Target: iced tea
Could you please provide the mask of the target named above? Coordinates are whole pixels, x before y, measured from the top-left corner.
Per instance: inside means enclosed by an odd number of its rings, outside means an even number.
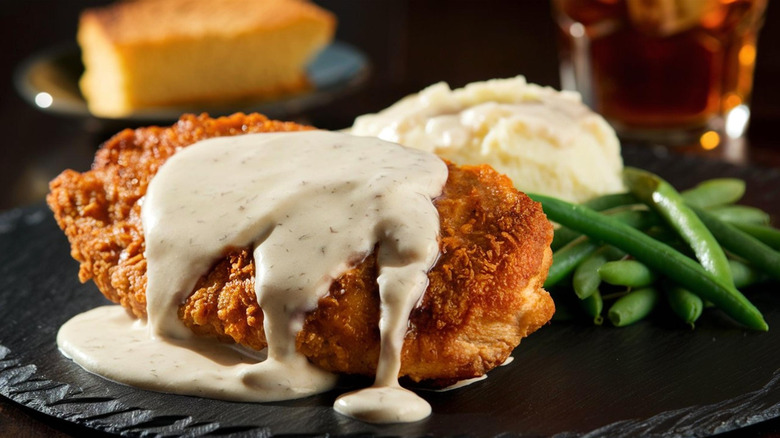
[[[742,110],[743,130],[746,125],[756,52],[756,41],[768,0],[552,0],[562,39],[561,71],[564,88],[576,89],[582,93],[586,102],[603,115],[623,134],[671,133],[695,130],[717,123],[728,123],[729,114],[736,109]],[[728,135],[742,135],[733,125]]]

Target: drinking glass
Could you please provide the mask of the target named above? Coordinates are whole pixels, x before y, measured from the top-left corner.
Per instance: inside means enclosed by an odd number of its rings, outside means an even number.
[[[624,139],[646,141],[671,145],[699,142],[706,148],[715,147],[722,137],[739,140],[745,133],[750,115],[749,103],[752,90],[757,41],[768,0],[551,0],[560,35],[561,79],[563,88],[579,91],[588,105],[607,119]]]

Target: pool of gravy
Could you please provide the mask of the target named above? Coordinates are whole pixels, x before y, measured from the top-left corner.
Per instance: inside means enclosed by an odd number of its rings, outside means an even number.
[[[339,397],[334,406],[338,412],[365,421],[381,423],[417,421],[431,414],[430,404],[398,383],[401,351],[411,309],[418,303],[428,284],[427,274],[439,256],[439,217],[431,200],[440,195],[448,174],[446,164],[434,155],[375,139],[323,131],[253,134],[207,139],[180,150],[159,169],[141,203],[147,262],[147,321],[133,321],[120,306],[100,307],[73,317],[58,332],[58,344],[63,353],[86,369],[112,380],[152,390],[232,400],[261,402],[299,398],[330,390],[337,377],[310,364],[295,348],[295,335],[302,328],[304,317],[328,291],[331,283],[377,247],[378,283],[381,302],[381,350],[375,382],[373,386]],[[198,280],[231,247],[252,247],[255,265],[255,292],[264,316],[264,329],[268,343],[265,356],[194,335],[177,317],[178,309]]]

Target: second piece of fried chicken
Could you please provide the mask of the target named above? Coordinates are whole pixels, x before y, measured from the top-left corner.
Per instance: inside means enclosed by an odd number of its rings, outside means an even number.
[[[457,380],[479,376],[504,362],[520,340],[546,323],[555,311],[552,299],[542,288],[551,259],[552,228],[538,205],[516,190],[508,179],[487,166],[460,167],[450,164],[448,179],[441,196],[433,201],[441,220],[440,258],[429,274],[429,286],[420,304],[412,312],[403,348],[401,374],[414,380],[443,385]],[[213,136],[311,129],[297,124],[271,121],[260,115],[235,115],[218,119],[188,115],[170,128],[153,127],[122,131],[105,143],[97,155],[92,170],[84,173],[66,171],[53,181],[47,200],[71,244],[73,257],[81,263],[79,274],[81,281],[92,279],[110,300],[120,303],[138,317],[146,317],[146,265],[141,218],[141,200],[152,177],[160,166],[180,148]],[[327,370],[342,373],[374,375],[379,357],[379,302],[376,259],[372,254],[334,282],[329,292],[307,316],[296,347],[315,364]],[[232,249],[200,278],[193,292],[179,309],[179,318],[196,333],[261,349],[266,346],[262,314],[254,294],[254,264],[250,248]]]

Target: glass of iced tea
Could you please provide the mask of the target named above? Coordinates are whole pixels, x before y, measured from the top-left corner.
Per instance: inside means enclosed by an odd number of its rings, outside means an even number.
[[[605,117],[625,139],[652,141],[671,145],[691,143],[712,132],[734,139],[743,137],[749,120],[749,102],[752,86],[757,39],[768,0],[552,0],[553,10],[560,32],[562,87],[581,92],[585,102]]]

